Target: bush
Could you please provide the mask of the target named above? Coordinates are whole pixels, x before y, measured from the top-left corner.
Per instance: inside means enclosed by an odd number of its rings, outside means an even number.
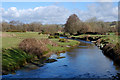
[[[109,41],[111,39],[108,38],[106,39],[105,40],[105,41]]]
[[[27,31],[21,30],[8,30],[5,32],[25,32]]]
[[[60,37],[56,35],[53,37],[58,38]]]
[[[54,36],[50,36],[48,37],[49,39],[56,38]]]
[[[50,34],[47,32],[42,32],[42,34]]]
[[[19,44],[19,48],[26,52],[27,53],[36,55],[38,58],[41,58],[43,54],[44,53],[48,51],[48,49],[46,45],[43,41],[44,40],[37,40],[34,38],[27,38],[29,39],[25,39]]]
[[[55,33],[53,34],[59,36],[61,34],[57,33]]]
[[[38,35],[39,35],[43,33],[39,32]]]
[[[67,40],[63,38],[61,38],[60,37],[59,42],[66,42]]]

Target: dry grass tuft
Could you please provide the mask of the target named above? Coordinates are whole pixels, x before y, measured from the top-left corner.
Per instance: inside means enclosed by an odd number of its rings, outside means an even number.
[[[41,57],[44,53],[48,52],[48,49],[46,45],[48,42],[48,40],[38,40],[34,38],[27,38],[29,39],[25,39],[19,44],[19,48],[28,53],[37,55],[38,58],[42,58]]]

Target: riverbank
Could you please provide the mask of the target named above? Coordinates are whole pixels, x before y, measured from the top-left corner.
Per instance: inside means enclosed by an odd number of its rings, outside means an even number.
[[[102,38],[100,39],[95,42],[96,46],[98,46],[103,52],[103,54],[111,59],[120,66],[120,44],[118,41],[116,44],[112,43],[108,40],[106,40]]]
[[[30,63],[38,65],[42,64],[41,63],[37,57],[35,54],[29,54],[20,49],[19,49],[18,45],[20,42],[21,41],[27,38],[34,38],[40,40],[44,38],[45,39],[49,38],[48,37],[47,35],[39,35],[36,33],[29,33],[31,34],[27,33],[5,33],[8,34],[13,34],[16,36],[11,36],[7,37],[9,36],[5,37],[4,35],[3,40],[8,37],[8,39],[2,43],[4,47],[3,46],[2,53],[2,71],[3,75],[5,75],[11,72],[14,73],[15,71],[15,70],[19,69],[29,63]],[[67,40],[67,42],[61,42],[60,43],[59,38],[56,38],[52,39],[48,39],[48,40],[53,42],[54,44],[55,42],[55,45],[48,43],[46,45],[49,51],[45,52],[42,56],[47,59],[47,57],[49,57],[51,54],[56,53],[64,52],[80,44],[80,42],[75,40]],[[13,44],[9,42],[17,42]],[[38,64],[36,64],[35,60],[38,60],[37,63]],[[47,61],[49,60],[45,60]],[[7,41],[8,40],[10,41]],[[9,44],[11,45],[8,45]]]
[[[76,36],[70,36],[67,38],[76,39],[88,41],[91,41],[92,42],[103,51],[103,54],[111,59],[116,63],[119,65],[120,65],[120,44],[119,39],[120,41],[120,36],[114,35],[80,35]]]

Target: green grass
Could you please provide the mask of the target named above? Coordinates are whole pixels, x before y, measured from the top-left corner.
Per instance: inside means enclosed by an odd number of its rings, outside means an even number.
[[[53,46],[48,44],[47,47],[51,50],[49,51],[56,52],[63,51],[67,49],[67,47],[63,47],[59,46],[55,47],[57,46]]]
[[[110,33],[110,35],[115,35],[114,31],[113,33]]]
[[[3,52],[5,54],[2,54],[2,69],[8,71],[12,71],[20,67],[21,66],[22,66],[27,62],[31,61],[31,60],[33,57],[33,55],[28,54],[21,50],[19,49],[14,49],[16,48],[12,49],[4,49]]]
[[[74,40],[68,40],[68,42],[59,42],[59,39],[50,39],[53,41],[62,46],[66,46],[67,45],[72,46],[79,43],[78,41]]]
[[[18,32],[3,32],[3,34],[10,35],[14,34],[15,36],[10,37],[12,36],[8,36],[2,37],[2,48],[9,48],[14,47],[18,47],[18,45],[23,39],[28,38],[36,38],[37,39],[46,38],[49,36],[45,35],[40,34],[42,35],[38,35],[38,32],[28,32],[24,33]]]
[[[73,40],[68,40],[68,42],[59,42],[59,39],[51,39],[51,40],[59,45],[60,46],[52,46],[48,44],[48,49],[49,47],[50,51],[56,52],[59,51],[63,51],[68,49],[71,48],[66,46],[74,46],[80,43],[79,41]]]
[[[120,37],[120,36],[114,35],[107,35],[104,37],[101,38],[104,39],[109,39],[107,42],[114,44],[119,43]]]
[[[14,47],[18,47],[18,43],[23,40],[21,40],[21,39],[9,37],[8,38],[6,37],[4,38],[2,38],[2,48],[9,48]]]

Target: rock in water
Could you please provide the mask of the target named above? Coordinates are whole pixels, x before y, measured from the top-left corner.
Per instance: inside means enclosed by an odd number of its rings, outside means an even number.
[[[56,62],[58,60],[54,59],[48,59],[44,62],[49,63]]]

